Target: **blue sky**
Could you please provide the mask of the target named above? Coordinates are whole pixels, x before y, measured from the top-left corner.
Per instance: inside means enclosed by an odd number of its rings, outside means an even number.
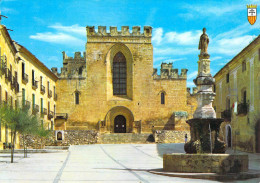
[[[207,27],[207,33],[210,39],[208,51],[211,56],[211,68],[213,76],[219,70],[257,36],[260,34],[260,13],[258,13],[258,18],[253,26],[248,23],[247,16],[247,4],[257,4],[260,10],[260,0],[228,1],[203,1],[145,0],[122,0],[118,1],[114,0],[45,0],[0,0],[0,9],[3,15],[8,16],[7,19],[2,18],[2,23],[8,28],[14,31],[10,32],[12,39],[27,48],[48,67],[62,67],[62,51],[66,51],[69,56],[73,56],[75,51],[84,51],[86,40],[86,25],[92,25],[96,27],[100,25],[107,26],[118,26],[119,28],[126,25],[130,27],[138,25],[142,27],[148,25],[153,27],[153,36],[152,41],[154,49],[154,67],[159,69],[162,62],[173,62],[174,68],[186,68],[189,70],[187,84],[190,88],[194,86],[192,80],[197,76],[198,46],[199,38],[202,32],[203,27]]]

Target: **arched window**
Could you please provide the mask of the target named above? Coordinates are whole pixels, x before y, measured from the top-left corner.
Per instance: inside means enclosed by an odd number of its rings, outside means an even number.
[[[62,140],[62,132],[58,131],[60,132],[57,132],[57,140]]]
[[[115,56],[113,60],[113,94],[116,95],[126,95],[126,59],[122,52],[118,52]]]
[[[161,92],[161,104],[165,104],[165,93],[163,92]]]
[[[75,92],[75,104],[79,104],[79,92]]]

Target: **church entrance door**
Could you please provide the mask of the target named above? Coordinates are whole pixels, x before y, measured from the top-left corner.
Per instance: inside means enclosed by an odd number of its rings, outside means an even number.
[[[115,117],[114,122],[114,133],[126,133],[126,119],[123,115],[119,115]]]

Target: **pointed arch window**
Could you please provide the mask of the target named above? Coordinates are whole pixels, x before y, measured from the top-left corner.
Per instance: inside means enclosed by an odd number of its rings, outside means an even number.
[[[116,95],[126,95],[126,59],[122,52],[118,52],[114,57],[113,62],[113,94]]]
[[[75,104],[79,104],[79,92],[77,90],[75,93]]]
[[[165,104],[165,93],[163,92],[161,92],[161,104]]]

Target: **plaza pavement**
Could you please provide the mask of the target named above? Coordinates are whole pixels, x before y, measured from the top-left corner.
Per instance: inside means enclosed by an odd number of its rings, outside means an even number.
[[[91,145],[71,146],[69,151],[57,151],[54,153],[34,153],[28,154],[29,158],[23,158],[23,154],[15,154],[15,163],[10,164],[10,154],[0,154],[0,183],[12,182],[23,183],[39,182],[40,183],[55,183],[62,182],[66,183],[87,182],[99,182],[103,183],[116,182],[136,183],[179,182],[218,182],[208,180],[171,177],[153,174],[148,172],[151,170],[161,169],[163,165],[162,156],[165,153],[183,153],[183,144],[101,144]],[[260,171],[260,154],[249,154],[250,164],[249,168]],[[260,178],[235,182],[260,182]]]

